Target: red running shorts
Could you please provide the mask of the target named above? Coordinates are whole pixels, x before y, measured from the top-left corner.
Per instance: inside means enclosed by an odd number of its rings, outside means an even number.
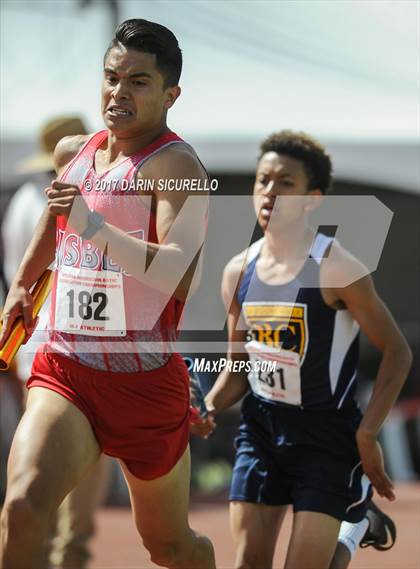
[[[155,370],[137,373],[118,373],[96,370],[78,363],[64,356],[42,350],[36,354],[27,387],[42,387],[57,392],[77,406],[89,421],[103,453],[121,459],[133,475],[141,479],[150,480],[163,476],[171,470],[186,450],[189,439],[189,378],[187,368],[180,354],[173,354],[167,364]]]

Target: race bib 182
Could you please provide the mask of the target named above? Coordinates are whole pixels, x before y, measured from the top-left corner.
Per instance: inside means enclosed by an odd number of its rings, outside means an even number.
[[[86,269],[61,266],[59,270],[56,295],[55,326],[57,330],[70,333],[95,336],[126,336],[126,320],[124,299],[123,280],[122,274],[112,271],[95,271]]]

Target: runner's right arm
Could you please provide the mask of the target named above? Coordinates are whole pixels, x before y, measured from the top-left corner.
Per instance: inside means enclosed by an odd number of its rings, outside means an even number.
[[[32,315],[33,307],[32,297],[29,291],[42,274],[54,260],[56,241],[56,220],[46,207],[39,221],[17,272],[11,284],[1,317],[2,327],[0,333],[0,348],[2,347],[16,319],[22,315],[24,324],[27,333],[31,334],[35,325]],[[57,174],[60,175],[65,167],[78,152],[86,137],[76,136],[67,137],[58,143],[54,157]],[[16,228],[17,235],[20,228]]]
[[[22,316],[25,328],[27,333],[32,334],[35,323],[32,315],[33,307],[32,297],[29,291],[33,285],[54,259],[55,249],[55,219],[46,208],[35,230],[33,237],[27,249],[23,259],[11,285],[1,317],[2,321],[2,328],[0,334],[0,348],[2,347],[15,321],[18,317]]]
[[[222,295],[228,314],[227,322],[228,332],[228,348],[227,359],[231,361],[248,361],[248,354],[243,350],[239,352],[235,350],[235,344],[245,345],[247,332],[243,325],[244,323],[241,314],[241,308],[237,298],[236,291],[241,275],[245,258],[245,252],[231,259],[225,268],[222,281]],[[208,410],[211,415],[217,414],[227,409],[236,403],[245,395],[249,388],[246,372],[231,372],[226,368],[220,374],[212,388],[205,398],[206,405]]]

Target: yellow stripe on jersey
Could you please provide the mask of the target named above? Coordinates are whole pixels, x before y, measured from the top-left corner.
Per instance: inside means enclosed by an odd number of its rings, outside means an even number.
[[[276,304],[268,305],[251,305],[244,302],[243,308],[246,315],[250,320],[253,318],[261,318],[273,320],[280,318],[304,318],[304,308],[299,306],[288,306]]]

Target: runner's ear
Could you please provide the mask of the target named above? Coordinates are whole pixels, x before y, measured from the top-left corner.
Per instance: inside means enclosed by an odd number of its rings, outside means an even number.
[[[312,211],[318,208],[322,204],[324,197],[324,195],[321,190],[317,189],[309,190],[306,196],[305,204],[304,208],[306,212]]]
[[[168,87],[165,101],[164,106],[167,109],[171,108],[179,96],[181,92],[181,90],[179,86]]]

